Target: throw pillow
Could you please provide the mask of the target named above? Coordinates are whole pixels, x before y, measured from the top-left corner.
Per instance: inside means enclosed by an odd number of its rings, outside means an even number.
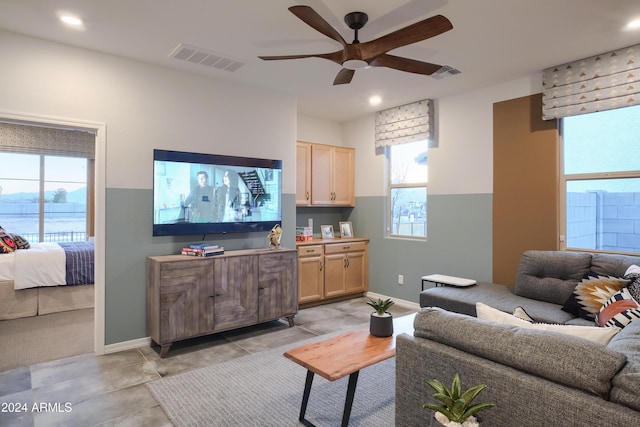
[[[530,323],[512,315],[490,307],[485,304],[478,302],[476,305],[477,318],[487,320],[497,323],[518,326],[523,328],[554,332],[586,339],[601,344],[606,345],[621,329],[617,327],[607,328],[571,325],[559,325],[539,323]]]
[[[0,253],[13,253],[16,249],[16,244],[12,237],[10,233],[6,232],[1,226],[0,229]]]
[[[518,318],[526,321],[530,323],[534,323],[535,321],[525,310],[523,307],[519,306],[514,310],[513,315]]]
[[[625,288],[612,296],[603,306],[600,311],[597,321],[600,326],[623,328],[631,322],[640,318],[640,305],[632,296],[627,288]]]
[[[630,280],[611,276],[601,276],[597,275],[592,272],[588,272],[579,284],[577,285],[572,294],[563,305],[562,310],[579,317],[589,320],[594,320],[605,302],[614,294],[630,283]]]
[[[30,247],[30,243],[23,237],[19,235],[10,233],[10,234],[14,241],[16,245],[16,249],[29,249]]]

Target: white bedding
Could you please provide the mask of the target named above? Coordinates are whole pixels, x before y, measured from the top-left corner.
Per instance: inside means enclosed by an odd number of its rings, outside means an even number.
[[[56,243],[44,242],[46,243],[32,243],[30,249],[26,250],[18,250],[13,253],[14,262],[13,269],[13,278],[4,280],[14,280],[14,289],[23,289],[46,286],[57,286],[66,284],[66,258],[65,251]],[[6,265],[2,265],[3,276],[6,275],[5,269]]]

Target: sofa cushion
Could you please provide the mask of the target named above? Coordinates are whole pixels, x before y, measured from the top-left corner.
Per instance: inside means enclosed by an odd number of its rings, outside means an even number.
[[[414,336],[429,339],[528,373],[607,398],[611,385],[611,380],[626,362],[625,355],[612,350],[605,346],[582,339],[559,334],[498,324],[464,315],[448,312],[439,308],[423,308],[416,316],[414,323]]]
[[[558,333],[586,339],[603,345],[607,344],[615,334],[619,332],[620,328],[605,328],[593,326],[584,327],[586,326],[565,325],[541,323],[535,323],[501,311],[482,303],[478,303],[476,309],[478,318],[491,321],[496,323],[516,326],[528,329],[533,329]]]
[[[592,255],[591,270],[598,275],[606,275],[620,277],[624,276],[628,268],[632,265],[640,265],[640,257],[612,254],[595,253]]]
[[[561,310],[561,305],[558,305],[514,295],[513,288],[503,285],[483,282],[479,282],[474,286],[463,288],[446,286],[427,289],[420,293],[420,307],[440,307],[458,313],[476,316],[476,302],[483,302],[503,311],[511,313],[518,306],[524,307],[530,315],[540,322],[557,323],[565,323],[574,319],[572,315]]]
[[[627,362],[622,369],[612,380],[612,386],[610,397],[611,401],[627,406],[636,410],[640,411],[640,377],[640,321],[630,323],[609,342],[608,348],[625,355],[627,359]]]
[[[582,278],[588,272],[591,265],[591,254],[587,253],[560,251],[532,251],[523,252],[520,262],[514,292],[517,295],[537,300],[549,302],[561,305],[566,301]]]

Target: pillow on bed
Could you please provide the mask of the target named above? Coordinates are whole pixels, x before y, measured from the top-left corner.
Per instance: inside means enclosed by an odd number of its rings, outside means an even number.
[[[19,235],[9,233],[10,235],[13,239],[15,243],[16,247],[16,249],[29,249],[30,247],[30,243],[23,237]]]
[[[0,229],[0,253],[13,253],[16,249],[16,244],[13,238],[10,233],[6,232],[1,226]]]

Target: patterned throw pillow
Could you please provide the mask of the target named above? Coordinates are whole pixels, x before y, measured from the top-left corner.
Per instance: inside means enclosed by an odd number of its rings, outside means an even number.
[[[19,235],[15,234],[11,234],[11,236],[15,242],[16,246],[16,249],[29,249],[30,247],[30,243],[23,237]]]
[[[631,295],[628,288],[624,288],[615,294],[604,304],[599,313],[597,321],[600,326],[611,327],[616,327],[623,328],[631,322],[640,318],[640,306],[636,300]]]
[[[514,309],[513,316],[526,321],[530,323],[537,323],[525,310],[523,307],[519,306]]]
[[[567,300],[562,308],[562,310],[582,318],[589,320],[594,320],[602,307],[612,295],[616,293],[629,284],[630,280],[622,278],[610,276],[599,276],[592,272],[588,272],[579,284],[577,285],[572,294]]]
[[[13,253],[16,249],[16,244],[10,233],[6,232],[1,226],[0,228],[0,253]]]

